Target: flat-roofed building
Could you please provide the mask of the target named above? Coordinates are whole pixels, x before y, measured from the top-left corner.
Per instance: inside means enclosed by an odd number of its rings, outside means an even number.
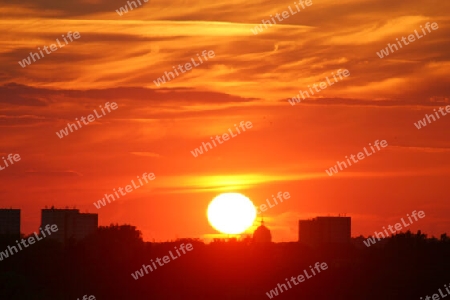
[[[319,217],[309,220],[299,220],[299,242],[312,246],[316,246],[321,244],[336,243],[342,244],[351,242],[351,217],[343,217],[339,216],[335,217],[326,217]]]
[[[77,221],[75,231],[75,239],[79,240],[91,234],[95,233],[98,227],[98,214],[90,213],[80,213],[77,217]]]
[[[21,210],[19,209],[0,209],[0,235],[3,235],[20,236],[20,216]]]
[[[52,234],[51,237],[63,242],[65,242],[70,239],[80,240],[96,231],[98,227],[98,214],[80,213],[78,209],[58,209],[52,208],[50,209],[42,209],[41,228],[44,228],[46,224],[50,225],[55,224],[58,226],[58,231]]]

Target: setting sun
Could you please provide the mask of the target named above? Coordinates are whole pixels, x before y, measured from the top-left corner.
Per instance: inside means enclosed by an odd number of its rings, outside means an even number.
[[[222,233],[229,234],[238,234],[243,232],[252,225],[256,217],[256,210],[251,200],[247,197],[239,193],[223,193],[213,199],[208,207],[207,214],[209,222],[214,228]]]

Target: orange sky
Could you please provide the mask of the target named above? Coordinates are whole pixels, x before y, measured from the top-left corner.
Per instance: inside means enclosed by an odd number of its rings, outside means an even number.
[[[442,0],[356,1],[313,0],[312,6],[257,35],[250,31],[273,13],[281,13],[295,1],[172,1],[152,0],[120,17],[116,12],[127,1],[77,0],[24,0],[19,6],[0,0],[0,65],[0,156],[18,152],[22,160],[0,172],[0,207],[22,208],[22,232],[29,233],[38,229],[41,209],[46,205],[77,207],[83,212],[98,212],[100,225],[131,223],[143,232],[145,240],[166,240],[181,237],[201,237],[215,233],[206,220],[206,208],[212,198],[223,191],[240,191],[258,205],[277,192],[288,191],[292,198],[266,212],[265,218],[275,241],[297,241],[298,219],[345,212],[352,217],[352,235],[368,235],[398,221],[414,210],[424,210],[427,216],[409,228],[436,235],[450,230],[447,182],[450,178],[450,141],[448,137],[449,115],[419,130],[413,124],[435,109],[450,104],[449,17],[450,2]],[[98,210],[92,204],[114,188],[122,187],[145,172],[154,172],[156,179],[143,187]],[[339,69],[349,69],[351,76],[292,107],[286,100]],[[356,154],[376,140],[386,140],[390,146],[329,178],[325,171],[347,155]],[[251,121],[254,128],[195,158],[189,152],[213,136],[224,133],[241,121]],[[119,109],[61,139],[55,133],[82,116],[87,116],[105,102],[117,102]],[[204,50],[214,50],[215,57],[158,88],[152,82],[176,65],[188,62]],[[375,54],[397,38],[409,35],[428,22],[438,22],[439,29],[382,59]],[[48,46],[69,31],[79,31],[82,37],[22,69],[18,63],[39,47]]]

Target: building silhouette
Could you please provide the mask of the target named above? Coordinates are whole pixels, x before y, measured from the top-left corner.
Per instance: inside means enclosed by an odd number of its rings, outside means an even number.
[[[0,209],[0,235],[9,235],[20,236],[20,214],[21,210],[19,209]]]
[[[299,220],[299,242],[312,246],[332,243],[337,244],[349,243],[351,240],[351,217],[344,217],[339,216],[335,217],[317,217],[311,220]]]
[[[270,230],[264,225],[264,221],[262,220],[261,219],[261,224],[255,231],[253,235],[253,241],[256,243],[271,243],[272,239]]]
[[[57,209],[53,208],[47,209],[42,209],[41,222],[41,228],[45,227],[46,223],[50,225],[55,224],[58,226],[58,231],[52,234],[49,238],[53,238],[64,243],[70,239],[79,240],[95,232],[98,227],[98,214],[84,213],[80,213],[78,209]]]

